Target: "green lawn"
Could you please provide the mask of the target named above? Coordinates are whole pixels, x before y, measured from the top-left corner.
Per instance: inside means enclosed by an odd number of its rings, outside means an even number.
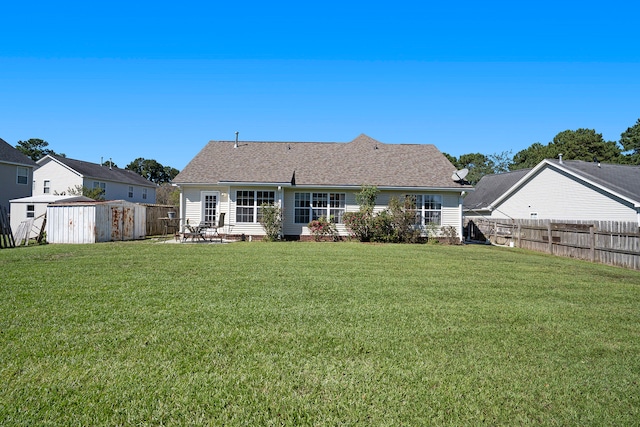
[[[640,272],[511,249],[482,246],[383,245],[348,243],[237,243],[225,245],[158,244],[151,241],[86,245],[56,245],[0,250],[0,425],[408,425],[639,425],[640,418]]]

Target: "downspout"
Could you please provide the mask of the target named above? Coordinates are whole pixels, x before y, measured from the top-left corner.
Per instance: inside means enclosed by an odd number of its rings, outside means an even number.
[[[459,234],[461,243],[464,242],[464,219],[463,200],[464,198],[467,194],[467,192],[463,190],[460,194],[459,201],[459,213],[460,221],[459,228],[460,232]]]

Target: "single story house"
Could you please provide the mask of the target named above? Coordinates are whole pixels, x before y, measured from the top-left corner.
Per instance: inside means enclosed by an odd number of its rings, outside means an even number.
[[[157,185],[138,174],[130,170],[72,159],[55,155],[48,155],[37,161],[38,167],[34,173],[33,196],[51,194],[63,195],[79,186],[90,188],[101,188],[104,192],[104,199],[109,200],[124,200],[129,202],[154,204],[156,200],[156,191]]]
[[[18,198],[27,197],[32,195],[33,168],[37,167],[36,162],[0,138],[0,207],[3,207],[8,214],[10,210],[10,200]]]
[[[533,168],[495,175],[484,176],[478,183],[474,192],[465,198],[464,203],[465,221],[476,218],[503,219],[596,220],[637,222],[640,227],[640,166],[601,163],[572,160],[565,160],[559,159],[545,159]]]
[[[44,223],[44,216],[47,206],[52,203],[80,201],[93,201],[89,198],[84,196],[58,195],[49,194],[20,198],[11,200],[11,217],[10,222],[13,233],[15,233],[21,223],[30,219],[34,219],[34,226],[30,232],[29,238],[35,238]]]
[[[469,184],[451,179],[456,169],[433,144],[386,144],[362,134],[349,143],[210,141],[172,181],[180,188],[180,217],[183,222],[198,223],[202,221],[217,222],[220,213],[226,213],[224,233],[259,237],[265,234],[260,221],[260,206],[264,203],[278,205],[283,209],[283,237],[287,239],[300,239],[311,235],[307,223],[321,217],[332,218],[340,235],[345,236],[349,234],[342,221],[344,212],[357,211],[356,195],[364,185],[375,186],[380,190],[376,203],[376,211],[386,208],[391,197],[415,196],[421,225],[431,224],[454,227],[458,236],[462,235],[462,202],[464,194],[472,188]]]

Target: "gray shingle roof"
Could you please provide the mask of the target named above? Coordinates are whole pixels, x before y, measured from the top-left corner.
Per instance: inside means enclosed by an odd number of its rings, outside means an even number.
[[[531,171],[531,168],[518,170],[499,174],[484,175],[475,186],[475,190],[465,197],[463,204],[463,209],[484,209],[514,185],[522,178]]]
[[[435,146],[424,144],[384,144],[363,134],[348,143],[306,142],[239,142],[237,149],[233,141],[210,141],[175,178],[172,182],[179,184],[234,182],[255,183],[290,183],[295,176],[295,184],[299,186],[351,186],[372,185],[384,187],[468,188],[451,180],[455,168]]]
[[[50,157],[69,167],[80,174],[84,177],[107,181],[116,182],[147,187],[157,187],[154,183],[147,180],[140,175],[132,171],[115,167],[111,168],[97,164],[68,158],[54,155],[50,155]],[[37,164],[41,164],[47,160],[47,155],[44,158],[39,160]]]
[[[574,175],[583,179],[588,180],[604,188],[640,203],[640,166],[625,165],[588,162],[576,160],[564,160],[561,165],[557,159],[548,159],[542,161],[535,169],[539,168],[546,164],[545,168],[551,166],[562,168]],[[501,197],[521,179],[529,173],[532,169],[524,169],[501,174],[483,176],[476,186],[475,191],[470,193],[464,200],[463,205],[464,209],[484,209]]]
[[[30,158],[0,138],[0,162],[4,162],[9,163],[22,165],[26,166],[35,167],[36,163]]]
[[[556,159],[547,161],[560,166],[572,172],[608,189],[630,199],[640,202],[640,166],[636,165],[626,165],[589,162],[574,160],[564,160],[562,166]]]

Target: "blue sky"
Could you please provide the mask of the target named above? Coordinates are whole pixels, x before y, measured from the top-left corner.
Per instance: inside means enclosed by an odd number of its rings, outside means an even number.
[[[565,129],[591,128],[613,141],[640,117],[640,36],[636,23],[640,5],[630,1],[586,2],[544,0],[533,2],[330,1],[318,2],[198,2],[12,2],[3,6],[0,45],[0,137],[14,146],[19,139],[42,138],[56,151],[77,159],[98,162],[111,157],[121,168],[139,156],[181,169],[210,140],[232,140],[238,130],[241,140],[346,142],[363,133],[386,143],[431,143],[448,154],[517,152],[536,142],[546,143]]]

